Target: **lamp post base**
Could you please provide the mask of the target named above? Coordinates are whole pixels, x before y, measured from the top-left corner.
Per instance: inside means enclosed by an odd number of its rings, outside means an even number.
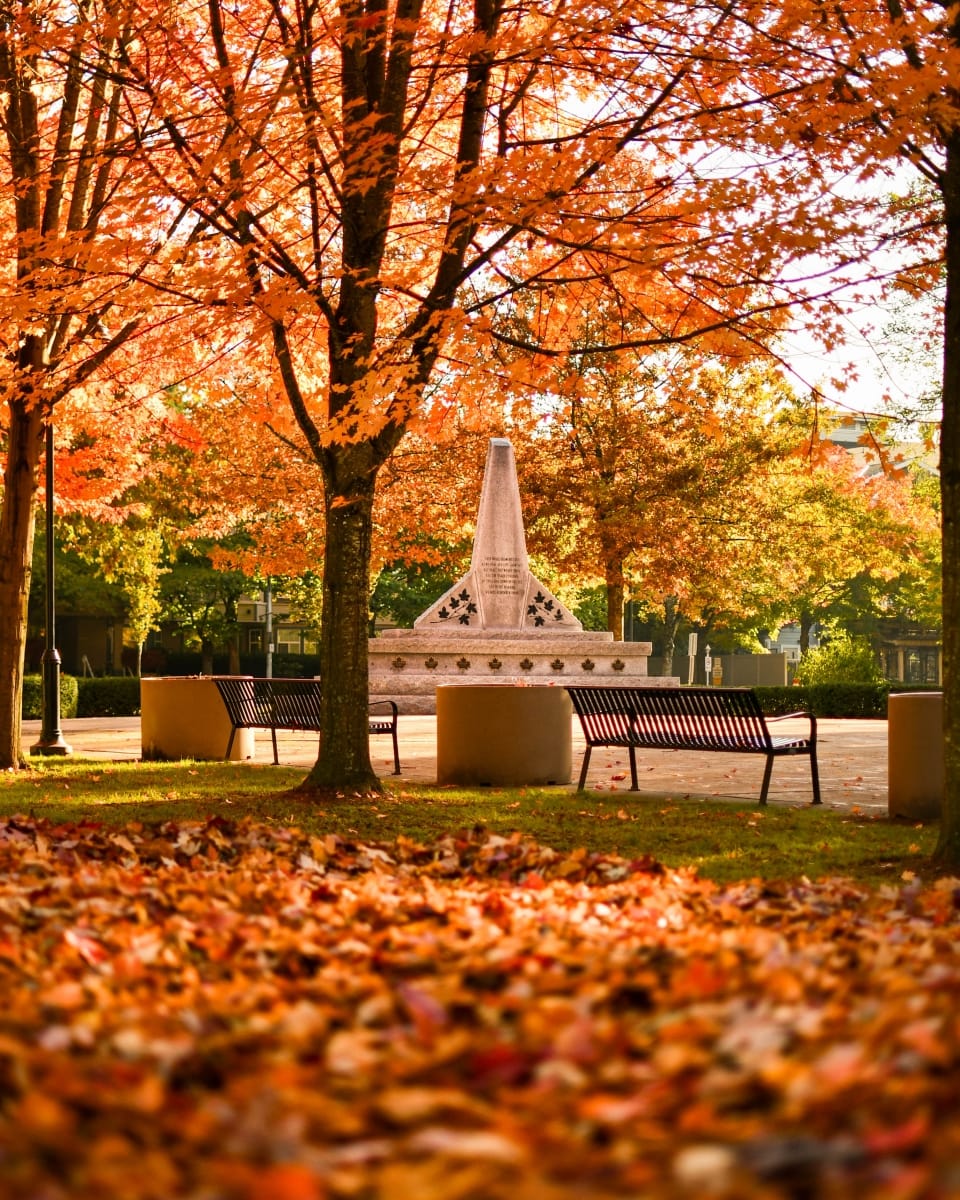
[[[60,727],[60,656],[55,647],[48,647],[42,656],[43,696],[42,726],[39,739],[30,749],[31,755],[65,756],[72,754],[72,748],[64,741]]]
[[[49,740],[42,739],[30,747],[29,753],[32,755],[65,756],[72,754],[72,747],[64,741],[60,734]]]

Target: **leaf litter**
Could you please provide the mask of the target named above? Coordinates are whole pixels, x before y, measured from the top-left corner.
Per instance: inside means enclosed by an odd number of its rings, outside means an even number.
[[[588,852],[559,853],[520,834],[504,837],[476,828],[423,845],[407,838],[375,844],[226,819],[110,828],[91,822],[63,826],[18,816],[0,824],[0,1198],[56,1200],[102,1195],[133,1200],[297,1200],[407,1196],[422,1200],[539,1200],[659,1196],[932,1198],[960,1195],[960,880],[909,881],[872,892],[841,879],[718,885],[656,863]]]

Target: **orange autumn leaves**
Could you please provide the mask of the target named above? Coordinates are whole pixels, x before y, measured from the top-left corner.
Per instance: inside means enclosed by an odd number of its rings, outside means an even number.
[[[219,1200],[323,1200],[335,1197],[520,1198],[714,1195],[947,1196],[960,1151],[956,1096],[960,1043],[957,880],[865,893],[839,880],[719,888],[692,875],[582,851],[564,856],[523,838],[461,833],[424,847],[406,839],[370,846],[225,820],[111,831],[93,823],[58,827],[21,817],[0,823],[0,1197],[215,1197]]]

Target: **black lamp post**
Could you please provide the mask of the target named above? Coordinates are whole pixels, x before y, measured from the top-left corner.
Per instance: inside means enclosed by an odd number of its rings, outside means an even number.
[[[40,738],[30,749],[31,754],[46,755],[68,755],[73,751],[63,738],[60,727],[60,656],[55,645],[54,514],[54,426],[50,421],[46,428],[45,457],[46,509],[46,550],[45,647],[42,659],[42,724]]]

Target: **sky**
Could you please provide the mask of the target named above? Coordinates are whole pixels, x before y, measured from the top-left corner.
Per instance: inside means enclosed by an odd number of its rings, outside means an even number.
[[[781,351],[788,366],[794,374],[793,385],[801,396],[815,386],[836,403],[838,408],[871,415],[889,414],[891,405],[896,409],[914,409],[920,399],[939,392],[942,348],[938,337],[931,348],[924,347],[925,336],[939,323],[939,296],[923,303],[901,304],[898,311],[878,304],[865,306],[846,318],[847,336],[845,345],[830,351],[823,350],[811,329],[799,329],[783,337]],[[843,391],[834,383],[838,379],[845,379],[848,387]],[[898,334],[893,325],[902,326],[903,332]]]

